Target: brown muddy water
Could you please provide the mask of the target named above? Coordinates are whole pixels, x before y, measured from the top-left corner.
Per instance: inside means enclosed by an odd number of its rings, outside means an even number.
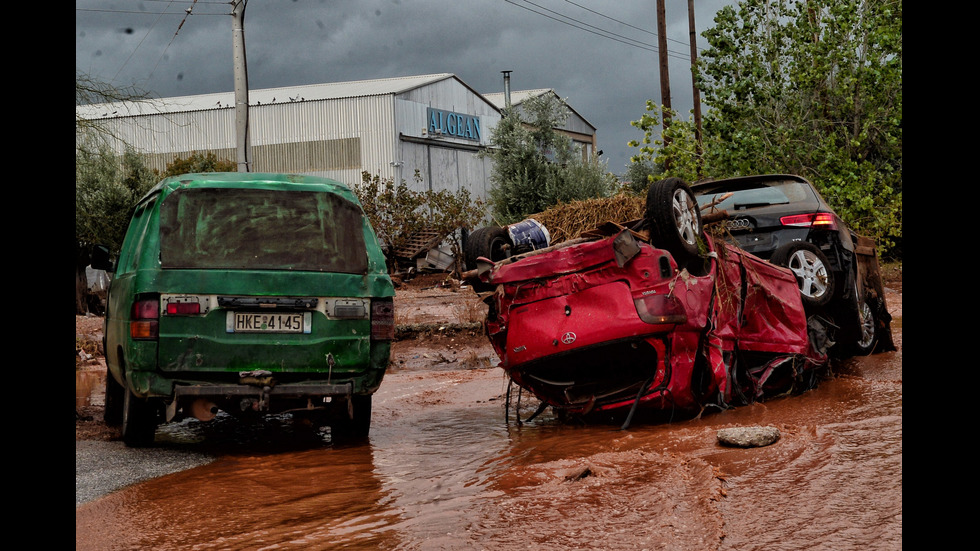
[[[892,325],[898,351],[847,360],[834,366],[834,374],[810,392],[686,420],[632,425],[626,432],[612,426],[568,426],[545,414],[528,423],[505,422],[504,407],[507,386],[500,368],[396,370],[388,374],[374,402],[374,415],[369,443],[334,448],[327,434],[316,434],[278,418],[248,428],[221,417],[209,424],[194,421],[159,428],[156,448],[204,452],[217,458],[211,463],[137,483],[76,507],[76,550],[347,549],[414,550],[620,549],[719,550],[897,550],[902,548],[902,367],[901,318]],[[745,449],[723,447],[716,441],[718,428],[755,425],[776,426],[782,437],[769,447]]]

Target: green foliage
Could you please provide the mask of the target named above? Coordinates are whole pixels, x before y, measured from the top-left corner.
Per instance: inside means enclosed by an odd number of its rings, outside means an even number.
[[[647,100],[646,111],[638,121],[631,121],[631,125],[643,131],[645,136],[641,142],[633,140],[627,144],[638,149],[637,153],[631,157],[631,164],[628,170],[638,174],[648,174],[647,180],[642,185],[635,183],[632,187],[641,194],[646,192],[650,182],[669,176],[680,177],[688,181],[695,181],[701,179],[701,172],[693,122],[679,119],[676,113]],[[670,123],[666,131],[660,132],[661,121],[664,115],[669,115]],[[662,137],[658,139],[653,138],[658,132]],[[665,139],[670,143],[664,144]]]
[[[219,172],[237,172],[237,166],[236,162],[224,159],[219,159],[215,153],[210,151],[205,153],[195,152],[185,158],[175,158],[175,160],[168,164],[164,172],[160,177],[161,179],[172,176],[188,173]]]
[[[119,250],[135,204],[157,181],[156,175],[146,167],[141,156],[129,148],[121,159],[103,146],[97,150],[85,148],[76,151],[76,242],[88,245],[99,243],[106,245],[116,254]]]
[[[714,177],[769,173],[794,173],[811,179],[834,209],[858,231],[876,239],[883,256],[901,256],[902,226],[902,1],[873,0],[741,0],[737,5],[725,7],[716,14],[714,27],[702,33],[711,46],[699,54],[697,77],[707,107],[703,127],[703,174]],[[666,175],[692,178],[693,140],[688,133],[692,124],[674,120],[670,126],[671,143],[666,149],[654,138],[658,121],[656,106],[646,106],[651,113],[632,123],[647,134],[635,159],[647,159],[671,168]]]
[[[631,161],[624,176],[623,188],[627,193],[637,196],[644,196],[649,188],[649,184],[657,180],[662,179],[663,170],[650,159],[639,156],[634,156]]]
[[[465,187],[455,194],[447,190],[418,192],[411,189],[404,180],[397,184],[391,179],[384,179],[377,175],[372,175],[365,171],[362,175],[362,183],[353,189],[384,248],[390,271],[396,267],[395,251],[410,242],[413,236],[424,230],[432,230],[447,237],[454,256],[458,259],[462,258],[459,229],[473,229],[484,220],[486,204],[479,199],[473,200]],[[417,185],[423,181],[417,169],[414,176]]]
[[[490,137],[494,147],[483,154],[494,161],[490,178],[492,186],[489,192],[489,201],[496,224],[504,225],[520,221],[530,214],[542,211],[553,205],[574,200],[608,196],[614,191],[615,177],[606,172],[604,164],[595,159],[584,160],[569,138],[555,130],[567,121],[569,111],[565,101],[551,95],[528,98],[522,104],[528,120],[523,120],[517,110],[507,110]]]

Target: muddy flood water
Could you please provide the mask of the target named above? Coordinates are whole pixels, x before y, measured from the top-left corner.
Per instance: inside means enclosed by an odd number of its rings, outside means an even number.
[[[902,329],[900,317],[892,325],[898,351],[850,359],[834,366],[833,376],[801,395],[665,423],[635,423],[625,432],[617,426],[563,426],[549,412],[527,423],[505,422],[506,381],[499,367],[390,371],[375,398],[371,435],[368,443],[334,448],[327,433],[317,435],[280,418],[245,428],[222,416],[210,424],[193,421],[159,428],[156,448],[201,452],[215,458],[211,463],[136,483],[76,507],[76,549],[101,551],[146,549],[189,550],[237,549],[522,550],[528,549],[637,550],[896,550],[902,548]],[[781,439],[767,447],[743,449],[720,446],[716,437],[719,428],[758,425],[778,427]]]

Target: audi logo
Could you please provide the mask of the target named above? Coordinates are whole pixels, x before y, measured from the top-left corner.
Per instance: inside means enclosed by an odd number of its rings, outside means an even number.
[[[751,222],[746,218],[739,218],[735,219],[732,219],[727,222],[727,226],[729,230],[738,229],[746,229],[751,227]]]

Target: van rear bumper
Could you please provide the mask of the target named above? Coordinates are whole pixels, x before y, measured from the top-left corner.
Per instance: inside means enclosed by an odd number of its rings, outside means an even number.
[[[202,420],[207,420],[213,417],[214,408],[219,408],[231,413],[251,411],[269,413],[279,413],[301,411],[312,411],[329,409],[335,398],[339,399],[341,404],[350,404],[354,393],[354,386],[353,382],[339,384],[325,383],[293,383],[269,385],[241,384],[199,384],[185,385],[179,384],[174,386],[173,399],[166,403],[165,413],[167,422],[173,420],[181,410]],[[199,411],[210,411],[210,414],[200,415]]]
[[[353,383],[333,384],[315,383],[317,384],[279,384],[269,387],[231,384],[225,385],[174,385],[174,397],[178,399],[185,397],[222,397],[267,395],[288,398],[297,398],[331,396],[350,396],[353,392]]]

